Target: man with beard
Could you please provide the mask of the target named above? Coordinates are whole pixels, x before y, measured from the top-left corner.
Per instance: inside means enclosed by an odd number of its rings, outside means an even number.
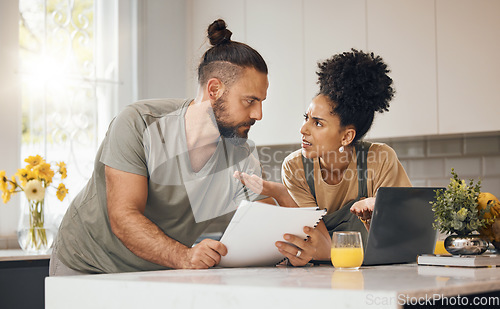
[[[221,242],[206,238],[193,247],[195,241],[215,218],[234,211],[241,200],[273,201],[246,190],[242,184],[231,176],[235,172],[260,173],[260,165],[246,139],[251,126],[262,117],[262,103],[266,97],[268,85],[266,64],[258,52],[247,45],[230,39],[231,33],[223,20],[217,20],[208,27],[208,37],[212,46],[203,56],[198,71],[199,89],[195,100],[166,99],[141,101],[128,106],[113,120],[96,157],[93,175],[87,185],[72,202],[61,224],[50,263],[50,275],[69,275],[91,273],[107,273],[182,268],[207,268],[217,265],[227,249]]]

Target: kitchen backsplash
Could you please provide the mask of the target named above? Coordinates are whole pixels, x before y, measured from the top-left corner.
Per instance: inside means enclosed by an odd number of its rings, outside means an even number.
[[[451,169],[454,168],[460,178],[464,179],[468,179],[472,178],[476,180],[481,179],[482,187],[482,191],[490,192],[496,195],[500,195],[500,132],[499,134],[484,136],[468,136],[449,138],[418,139],[403,141],[387,142],[396,152],[401,162],[405,168],[412,182],[413,186],[445,186],[449,183]]]
[[[450,137],[444,138],[412,138],[395,140],[377,140],[377,142],[384,142],[394,149],[414,186],[445,186],[449,183],[451,168],[455,169],[460,178],[467,179],[472,178],[476,180],[481,179],[482,183],[482,190],[490,192],[496,195],[500,195],[500,133],[494,135]],[[283,159],[292,152],[300,148],[300,144],[272,146],[262,146],[258,147],[259,158],[263,166],[264,173],[270,180],[281,181],[280,169]]]

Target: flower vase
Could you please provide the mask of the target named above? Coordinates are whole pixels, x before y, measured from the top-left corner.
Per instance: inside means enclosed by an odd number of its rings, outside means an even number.
[[[485,240],[478,234],[459,235],[453,234],[455,235],[450,235],[445,239],[444,244],[445,249],[451,254],[456,255],[479,255],[485,252],[488,248],[489,242]]]
[[[47,254],[53,244],[55,233],[56,233],[55,229],[47,227],[45,223],[45,204],[44,199],[37,201],[27,199],[22,205],[18,229],[18,241],[22,250],[29,254]]]

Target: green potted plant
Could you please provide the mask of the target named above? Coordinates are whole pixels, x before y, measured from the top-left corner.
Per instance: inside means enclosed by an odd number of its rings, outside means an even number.
[[[451,171],[452,177],[449,184],[445,190],[436,190],[436,197],[435,201],[431,202],[435,217],[434,228],[445,234],[449,234],[444,243],[445,249],[452,254],[481,254],[485,252],[488,247],[489,242],[481,237],[478,231],[493,221],[492,219],[484,218],[484,214],[489,211],[489,208],[478,210],[478,197],[480,193],[481,181],[474,184],[474,180],[471,178],[468,185],[465,180],[460,180],[453,168]]]

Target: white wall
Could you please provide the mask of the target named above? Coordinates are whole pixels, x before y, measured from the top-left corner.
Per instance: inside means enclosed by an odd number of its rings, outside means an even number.
[[[20,160],[21,115],[21,108],[19,90],[18,59],[18,1],[8,0],[10,1],[0,1],[0,21],[2,21],[0,27],[0,139],[0,170],[5,170],[8,177],[16,173]],[[0,200],[0,235],[13,234],[17,224],[16,220],[19,210],[19,200],[17,194],[9,203],[5,205]]]
[[[186,25],[186,1],[180,0],[139,0],[138,5],[138,64],[138,99],[169,97],[173,98],[177,97],[182,98],[186,96],[186,44],[188,36]]]
[[[118,99],[117,105],[115,109],[115,113],[120,110],[125,106],[138,99],[138,57],[137,48],[138,34],[137,30],[138,18],[138,0],[118,0],[118,19],[119,25],[118,29],[119,33],[118,38],[118,78],[119,82]]]

